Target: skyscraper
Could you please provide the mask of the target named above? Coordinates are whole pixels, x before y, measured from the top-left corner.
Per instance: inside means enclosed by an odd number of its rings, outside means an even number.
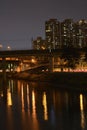
[[[62,22],[61,23],[61,42],[62,46],[68,46],[66,47],[70,46],[74,46],[75,42],[74,35],[75,37],[75,32],[74,23],[72,19],[66,19]]]
[[[37,39],[33,41],[33,48],[36,49],[49,49],[49,50],[53,49],[57,49],[65,47],[71,47],[80,48],[87,47],[87,20],[80,20],[76,22],[73,21],[73,19],[66,19],[61,22],[60,22],[56,19],[49,19],[49,20],[45,22],[45,37],[44,41],[41,37],[37,37]]]
[[[47,42],[47,48],[51,49],[55,49],[60,48],[60,23],[61,22],[57,21],[57,19],[51,19],[45,22],[45,39]]]
[[[79,20],[76,24],[76,30],[75,28],[76,34],[76,41],[77,47],[78,47],[82,48],[87,46],[87,21],[83,19],[84,20]]]

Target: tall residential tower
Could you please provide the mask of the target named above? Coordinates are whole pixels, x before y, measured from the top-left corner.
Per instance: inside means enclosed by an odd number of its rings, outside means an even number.
[[[60,48],[61,46],[60,39],[61,33],[60,35],[61,30],[59,29],[61,29],[60,24],[59,20],[58,22],[57,19],[51,19],[45,22],[45,39],[47,42],[47,44],[48,48],[53,49]]]
[[[64,46],[68,47],[72,47],[79,48],[87,47],[87,20],[80,20],[76,22],[75,22],[71,19],[66,19],[61,22],[60,22],[56,19],[49,19],[49,20],[45,22],[45,37],[44,41],[41,37],[37,37],[37,39],[33,41],[33,45],[34,49],[54,49],[63,48]]]

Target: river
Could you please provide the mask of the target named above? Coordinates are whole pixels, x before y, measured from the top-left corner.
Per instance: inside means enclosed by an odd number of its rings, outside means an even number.
[[[0,130],[87,130],[87,94],[74,91],[70,91],[56,88],[54,87],[55,85],[52,86],[52,85],[46,83],[32,82],[27,82],[19,80],[9,80],[4,83],[1,80],[0,83]]]

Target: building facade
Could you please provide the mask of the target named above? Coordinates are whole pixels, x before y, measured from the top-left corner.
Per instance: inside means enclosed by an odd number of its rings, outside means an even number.
[[[45,39],[40,38],[42,37],[37,37],[37,39],[33,41],[33,48],[36,49],[54,49],[63,48],[64,46],[68,47],[72,47],[79,48],[87,47],[87,20],[80,20],[76,22],[73,21],[73,19],[66,19],[61,22],[60,22],[56,19],[49,19],[49,20],[45,22]]]
[[[32,41],[33,49],[42,50],[46,49],[47,47],[46,40],[42,39],[42,37],[37,37],[37,39]]]
[[[76,41],[77,47],[78,47],[82,48],[87,46],[87,21],[85,20],[79,20],[76,24],[76,30],[75,28],[76,33],[75,31],[76,35]]]
[[[75,39],[74,41],[75,36],[75,32],[74,23],[72,19],[66,19],[62,22],[61,23],[61,42],[62,46],[61,44],[62,48],[64,46],[68,46],[66,47],[70,46],[74,46],[75,44]]]
[[[45,39],[47,42],[47,47],[51,49],[61,48],[59,47],[61,47],[60,40],[60,23],[61,22],[57,21],[57,19],[50,19],[50,20],[45,22]]]

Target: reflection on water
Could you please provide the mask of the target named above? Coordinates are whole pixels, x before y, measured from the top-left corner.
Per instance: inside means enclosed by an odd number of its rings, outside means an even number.
[[[33,117],[36,117],[36,112],[35,99],[35,93],[33,89],[32,91],[32,111]]]
[[[46,92],[44,92],[43,95],[42,103],[44,108],[44,120],[48,120],[48,116],[47,109],[47,101],[46,96]]]
[[[11,93],[10,89],[8,89],[7,96],[7,100],[8,106],[11,106],[12,104],[12,100]]]
[[[83,96],[84,95],[80,94],[80,104],[81,116],[81,126],[83,130],[84,130],[85,126],[85,117],[84,108],[83,104],[84,106],[83,100]]]
[[[84,110],[83,103],[83,96],[84,95],[80,94],[80,110],[83,111]]]
[[[8,130],[6,129],[13,130],[49,130],[47,129],[54,130],[87,130],[87,98],[85,93],[82,93],[71,91],[60,90],[53,87],[51,86],[50,88],[50,84],[40,83],[36,83],[12,80],[8,80],[6,83],[6,84],[3,85],[2,81],[0,81],[0,120],[1,124],[0,126],[0,130]]]

